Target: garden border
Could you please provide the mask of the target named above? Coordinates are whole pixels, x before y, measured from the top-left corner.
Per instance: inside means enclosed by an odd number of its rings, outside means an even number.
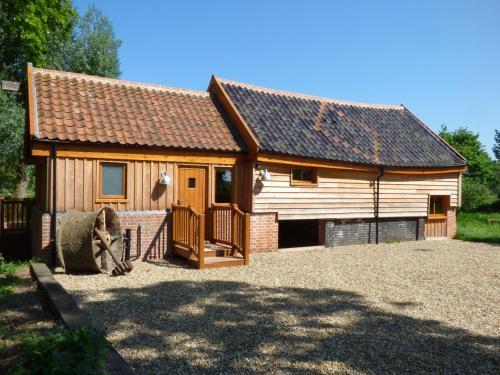
[[[38,290],[40,290],[44,301],[49,309],[58,317],[59,317],[67,328],[72,329],[82,326],[86,326],[88,320],[79,308],[74,300],[58,282],[53,276],[49,268],[43,263],[32,263],[30,267],[31,274],[37,283]],[[106,369],[110,374],[118,374],[131,375],[135,373],[130,366],[116,350],[111,344],[109,348],[108,359]]]

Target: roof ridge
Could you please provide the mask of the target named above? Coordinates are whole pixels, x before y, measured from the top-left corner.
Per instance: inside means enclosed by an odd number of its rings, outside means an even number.
[[[187,94],[206,97],[210,94],[206,91],[179,88],[163,85],[130,81],[113,78],[95,76],[86,74],[62,71],[43,68],[37,68],[33,67],[33,73],[45,73],[53,76],[68,77],[90,81],[107,83],[132,87],[142,88],[177,93]]]
[[[314,100],[331,103],[343,105],[347,105],[371,108],[388,109],[395,109],[402,110],[405,108],[401,105],[377,104],[351,101],[329,98],[287,91],[286,90],[272,89],[256,85],[245,83],[235,81],[223,78],[216,77],[219,81],[223,83],[235,85],[246,88],[267,93],[280,95],[287,96],[309,100]]]

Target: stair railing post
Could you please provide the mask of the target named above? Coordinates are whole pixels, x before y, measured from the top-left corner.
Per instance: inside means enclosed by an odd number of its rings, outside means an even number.
[[[237,213],[234,207],[238,208],[237,207],[236,203],[232,205],[231,214],[231,241],[232,251],[233,255],[234,255],[236,248],[237,230]]]
[[[245,212],[244,219],[244,264],[247,265],[249,264],[250,254],[250,214]]]
[[[204,252],[205,230],[205,214],[200,214],[199,217],[199,226],[198,230],[199,230],[198,252],[198,268],[203,270],[204,266]]]

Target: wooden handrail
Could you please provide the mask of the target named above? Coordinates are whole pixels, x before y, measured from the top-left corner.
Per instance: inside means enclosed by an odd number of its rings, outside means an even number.
[[[205,230],[205,214],[198,214],[196,210],[192,207],[179,204],[172,204],[172,235],[173,247],[177,246],[185,249],[190,252],[189,259],[196,262],[199,268],[204,268],[204,252]]]
[[[227,245],[231,246],[232,255],[236,252],[240,253],[245,258],[245,264],[248,264],[249,258],[249,238],[250,216],[239,208],[237,204],[213,204],[211,210],[211,242]]]

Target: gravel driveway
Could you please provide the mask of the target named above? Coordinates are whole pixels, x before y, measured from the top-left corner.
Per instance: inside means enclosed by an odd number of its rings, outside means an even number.
[[[115,278],[104,275],[82,276],[57,275],[57,279],[75,298],[97,327],[105,330],[109,339],[138,373],[345,373],[437,373],[496,373],[500,372],[499,349],[500,246],[458,241],[422,241],[394,244],[352,246],[323,250],[252,255],[251,266],[198,271],[168,262],[152,263],[137,263],[129,276]]]

